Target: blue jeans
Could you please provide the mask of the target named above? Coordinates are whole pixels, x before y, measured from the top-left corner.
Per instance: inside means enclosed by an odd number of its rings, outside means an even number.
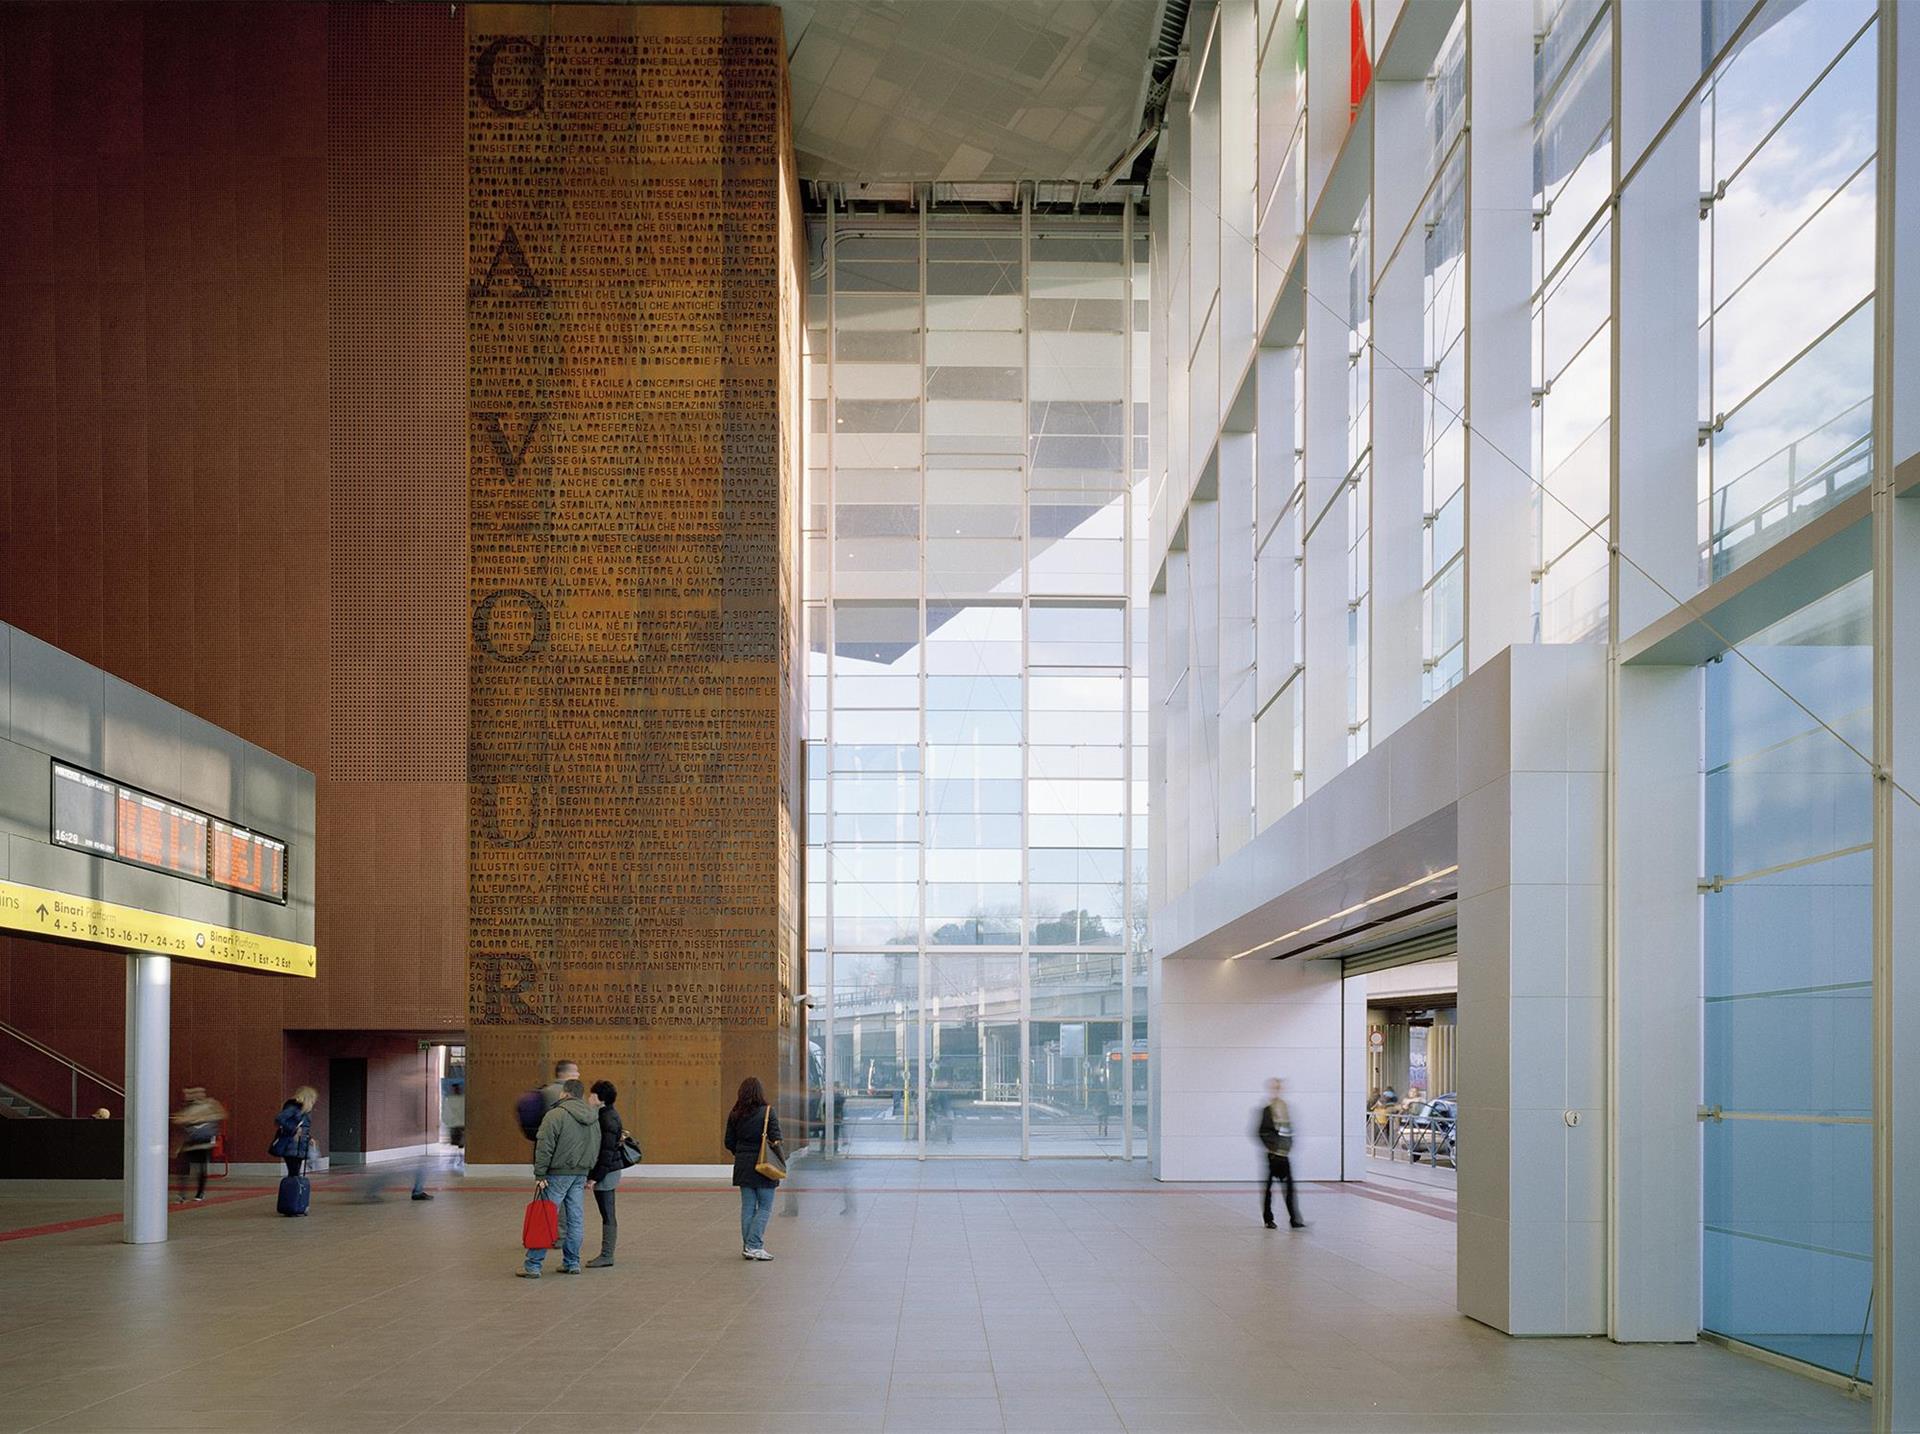
[[[764,1233],[774,1207],[776,1190],[772,1187],[756,1188],[741,1186],[740,1190],[741,1200],[741,1223],[743,1250],[762,1249]]]
[[[563,1269],[574,1270],[580,1269],[584,1221],[584,1197],[586,1176],[582,1174],[549,1175],[544,1193],[545,1198],[559,1207]],[[525,1269],[536,1274],[541,1270],[547,1251],[530,1249],[526,1252]]]

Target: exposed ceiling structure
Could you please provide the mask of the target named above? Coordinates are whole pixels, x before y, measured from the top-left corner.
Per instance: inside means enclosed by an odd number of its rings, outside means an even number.
[[[1151,54],[1165,0],[782,0],[790,59],[795,141],[801,174],[807,179],[857,181],[1095,180],[1126,152],[1139,130]]]

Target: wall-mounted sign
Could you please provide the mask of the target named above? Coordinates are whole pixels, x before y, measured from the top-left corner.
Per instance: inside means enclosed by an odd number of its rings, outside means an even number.
[[[276,839],[215,819],[212,823],[212,880],[214,884],[273,900],[284,901],[286,874],[286,845]]]
[[[286,843],[209,816],[171,800],[55,760],[52,767],[51,839],[55,844],[219,886],[281,904],[286,903]]]
[[[0,881],[0,928],[53,938],[309,978],[316,975],[316,947],[17,883]]]

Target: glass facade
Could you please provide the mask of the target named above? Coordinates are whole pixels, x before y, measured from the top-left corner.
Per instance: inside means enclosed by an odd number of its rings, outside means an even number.
[[[1871,1379],[1872,1185],[1872,775],[1855,750],[1872,750],[1871,578],[1863,578],[1791,615],[1742,645],[1748,662],[1727,656],[1704,668],[1703,1101],[1716,1115],[1704,1125],[1704,1326],[1709,1329],[1843,1373]]]
[[[1463,131],[1465,95],[1465,12],[1455,22],[1429,84],[1426,124],[1431,143],[1421,236],[1423,392],[1421,397],[1423,477],[1422,703],[1428,703],[1457,684],[1464,675],[1465,519],[1465,262],[1466,170]]]
[[[1873,323],[1878,35],[1876,8],[1869,0],[1829,0],[1801,7],[1769,0],[1767,4],[1730,6],[1746,25],[1712,70],[1696,105],[1700,168],[1700,478],[1703,580],[1722,576],[1869,481],[1872,463]]]
[[[1152,800],[1156,894],[1184,956],[1256,954],[1252,914],[1308,908],[1360,861],[1322,856],[1329,834],[1364,820],[1368,848],[1420,856],[1426,779],[1456,753],[1453,850],[1463,944],[1463,985],[1485,981],[1508,1088],[1463,1092],[1463,1123],[1506,1120],[1484,1146],[1507,1169],[1462,1178],[1462,1227],[1507,1240],[1506,1282],[1462,1273],[1461,1309],[1518,1331],[1684,1340],[1704,1329],[1865,1380],[1874,1370],[1873,1280],[1888,1300],[1902,1209],[1873,1205],[1874,1177],[1904,1176],[1888,1084],[1897,1071],[1899,892],[1885,886],[1902,730],[1901,628],[1912,445],[1895,395],[1914,386],[1890,283],[1914,253],[1887,203],[1901,111],[1882,87],[1913,68],[1889,6],[1866,0],[1549,0],[1381,15],[1366,5],[1336,45],[1319,22],[1338,8],[1257,3],[1207,9],[1154,167],[1154,282],[1168,319],[1153,382],[1163,497],[1154,510]],[[1254,704],[1235,701],[1243,513],[1252,503]],[[1174,1123],[1213,1094],[1169,1061],[1159,1096]],[[1160,1016],[1163,1042],[1204,1044],[1173,1000]],[[1252,836],[1234,829],[1246,807],[1241,723],[1250,723]],[[1252,325],[1219,323],[1240,310],[1246,265],[1257,275]],[[1466,788],[1470,745],[1500,748],[1474,776],[1506,786]],[[1899,1334],[1887,1314],[1879,1366],[1893,1366]],[[1508,742],[1483,730],[1504,700]],[[1257,214],[1244,222],[1245,149]]]
[[[1534,414],[1533,492],[1535,539],[1534,610],[1537,640],[1554,641],[1605,640],[1607,629],[1609,492],[1611,476],[1611,224],[1612,33],[1609,6],[1584,0],[1562,0],[1547,20],[1535,60],[1533,372]]]
[[[1144,574],[1133,535],[1144,522],[1147,418],[1132,389],[1147,337],[1146,247],[1125,213],[1083,218],[935,211],[839,218],[811,235],[809,501],[809,948],[815,1003],[809,1018],[818,1089],[813,1135],[838,1154],[1129,1156],[1146,1120],[1144,961],[1146,956],[1144,724]]]

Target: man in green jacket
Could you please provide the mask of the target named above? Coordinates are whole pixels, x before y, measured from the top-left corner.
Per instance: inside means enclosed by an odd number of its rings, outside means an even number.
[[[584,1218],[584,1186],[599,1153],[600,1133],[597,1112],[586,1102],[584,1084],[577,1078],[564,1081],[562,1098],[547,1111],[537,1131],[533,1169],[536,1192],[558,1206],[562,1237],[563,1274],[580,1273]],[[539,1278],[547,1249],[527,1249],[521,1278]]]

